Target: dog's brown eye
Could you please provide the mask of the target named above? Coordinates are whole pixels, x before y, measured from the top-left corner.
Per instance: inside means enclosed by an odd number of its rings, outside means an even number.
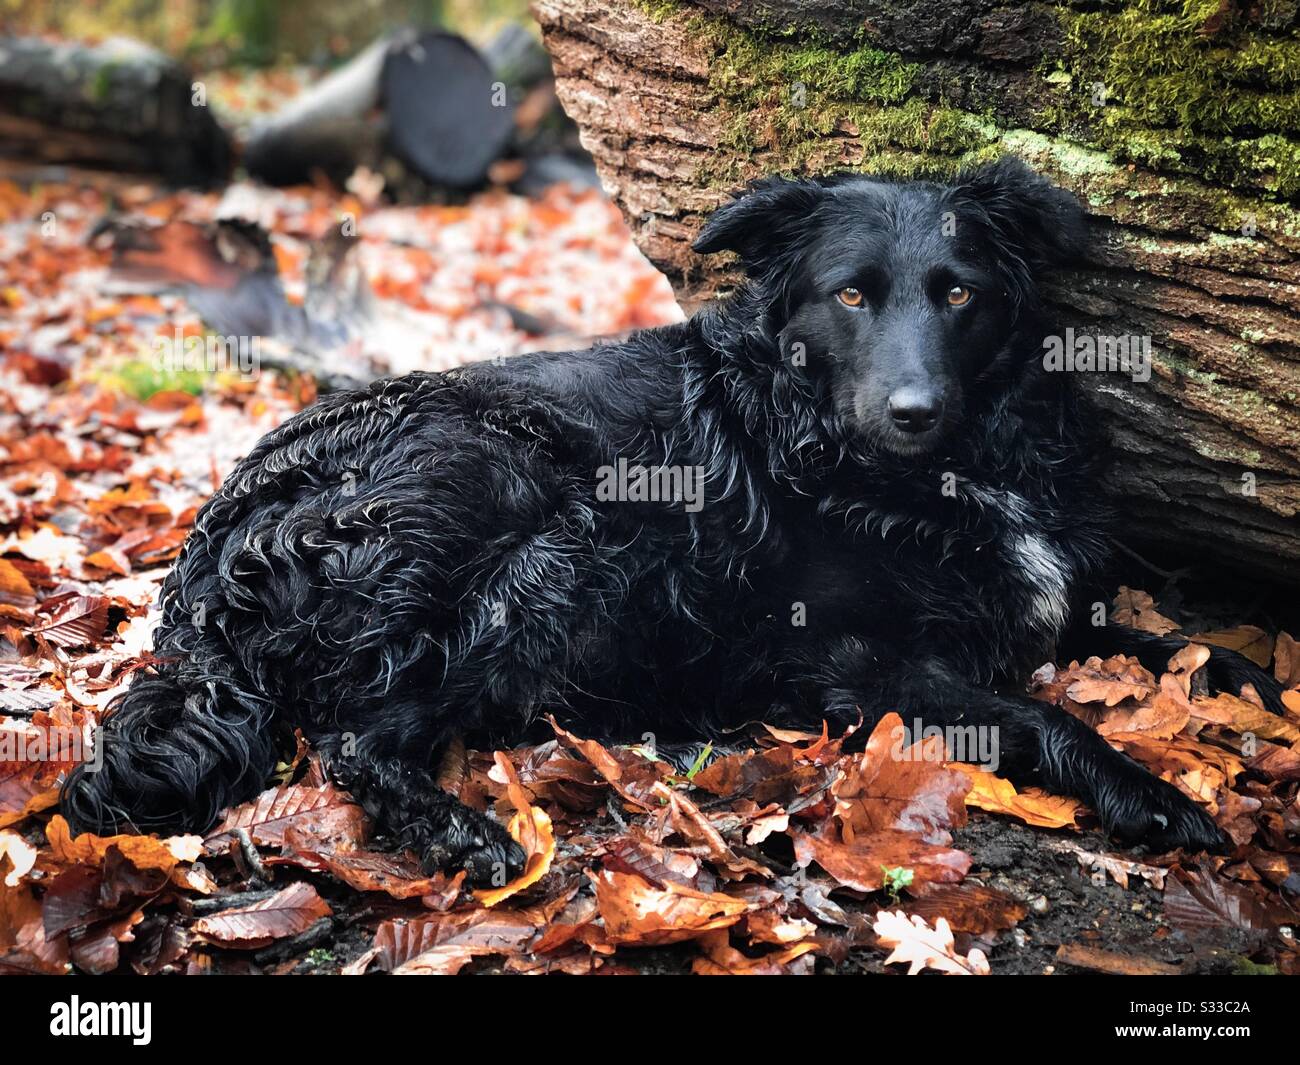
[[[951,287],[947,294],[947,301],[950,306],[958,307],[963,306],[970,302],[973,294],[969,288],[961,285]]]
[[[852,287],[848,287],[840,290],[837,294],[837,297],[841,303],[849,307],[860,307],[863,301],[863,295],[861,291]]]

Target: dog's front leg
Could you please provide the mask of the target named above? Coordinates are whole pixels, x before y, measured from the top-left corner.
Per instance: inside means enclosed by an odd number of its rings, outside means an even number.
[[[885,649],[851,641],[831,650],[802,680],[804,696],[817,704],[808,708],[844,726],[864,718],[863,738],[880,718],[891,711],[899,713],[916,740],[919,732],[934,725],[977,752],[990,752],[997,771],[1019,785],[1036,784],[1052,792],[1077,797],[1094,809],[1111,835],[1126,843],[1143,843],[1154,849],[1218,850],[1225,844],[1222,833],[1196,803],[1111,746],[1088,726],[1059,708],[1022,696],[999,694],[970,683],[948,664],[938,659],[908,660]]]
[[[1062,662],[1082,661],[1089,656],[1109,657],[1113,655],[1136,657],[1146,669],[1158,676],[1168,669],[1169,659],[1191,641],[1179,635],[1161,636],[1111,622],[1093,627],[1077,619],[1061,638],[1057,659]],[[1238,652],[1207,644],[1211,656],[1205,666],[1206,678],[1211,689],[1239,696],[1244,685],[1251,683],[1269,711],[1279,715],[1285,713],[1281,698],[1282,686],[1272,675]]]
[[[344,754],[331,737],[316,742],[328,772],[339,783],[348,788],[379,825],[394,835],[399,845],[416,851],[427,871],[465,869],[471,882],[481,886],[502,886],[523,872],[525,854],[502,825],[486,814],[475,811],[438,786],[435,773],[418,761],[379,754],[360,745],[356,751]]]

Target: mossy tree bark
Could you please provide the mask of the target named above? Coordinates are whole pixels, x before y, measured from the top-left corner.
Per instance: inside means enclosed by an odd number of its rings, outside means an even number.
[[[1150,336],[1155,370],[1144,384],[1118,374],[1079,374],[1121,454],[1107,486],[1126,516],[1125,538],[1192,552],[1219,563],[1300,585],[1300,237],[1300,4],[1278,0],[1075,0],[1059,3],[916,0],[532,0],[557,72],[559,94],[646,255],[667,274],[687,308],[736,280],[728,265],[697,257],[688,247],[707,213],[745,180],[768,173],[816,173],[848,168],[941,179],[961,165],[1013,152],[1076,193],[1089,211],[1096,240],[1086,268],[1050,282],[1061,326],[1102,335]]]

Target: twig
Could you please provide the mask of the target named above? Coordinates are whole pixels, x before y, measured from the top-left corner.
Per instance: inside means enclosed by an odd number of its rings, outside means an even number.
[[[320,917],[304,932],[278,942],[253,954],[253,962],[259,966],[283,961],[307,952],[332,936],[334,920],[330,917]]]
[[[252,878],[264,883],[270,883],[271,875],[261,859],[246,829],[241,827],[233,830],[232,835],[239,845],[239,851],[248,868]]]
[[[1185,567],[1177,570],[1167,571],[1159,568],[1119,540],[1112,537],[1111,542],[1115,547],[1132,558],[1145,568],[1167,581],[1173,582],[1192,573],[1190,568]]]
[[[251,905],[272,897],[276,892],[271,889],[263,889],[189,900],[181,899],[180,910],[190,916],[207,916],[238,906]]]

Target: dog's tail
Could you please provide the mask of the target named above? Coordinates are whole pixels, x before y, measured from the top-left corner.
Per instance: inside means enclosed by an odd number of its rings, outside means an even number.
[[[127,690],[113,701],[95,742],[95,756],[74,769],[61,789],[61,809],[74,831],[104,834],[127,828],[148,832],[202,831],[210,827],[224,808],[252,797],[263,786],[277,762],[277,744],[271,726],[272,706],[265,700],[227,679],[188,667],[163,667],[157,673],[138,676]]]

